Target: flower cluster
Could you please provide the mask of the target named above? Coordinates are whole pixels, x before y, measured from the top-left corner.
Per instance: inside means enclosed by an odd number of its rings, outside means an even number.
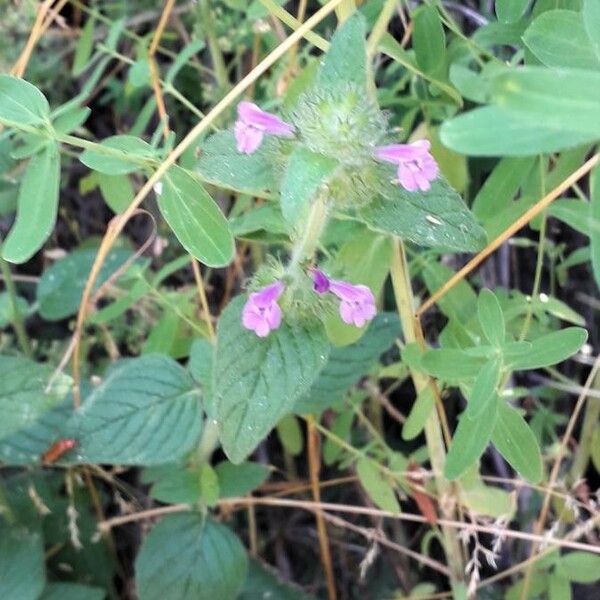
[[[347,324],[362,327],[376,315],[375,297],[370,289],[364,285],[356,285],[340,280],[330,279],[321,270],[316,269],[312,271],[313,283],[313,290],[319,294],[331,293],[340,300],[339,313],[342,320]],[[286,288],[282,281],[277,281],[257,292],[251,293],[242,311],[242,323],[245,328],[255,332],[258,337],[265,337],[280,326],[282,319],[282,311],[278,301]]]

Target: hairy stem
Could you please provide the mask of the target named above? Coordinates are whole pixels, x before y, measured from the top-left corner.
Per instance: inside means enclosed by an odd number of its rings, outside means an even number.
[[[312,258],[317,248],[319,239],[324,230],[328,220],[328,205],[323,195],[318,195],[313,202],[306,220],[304,224],[304,229],[302,234],[294,245],[288,271],[292,273],[298,268],[302,261]]]

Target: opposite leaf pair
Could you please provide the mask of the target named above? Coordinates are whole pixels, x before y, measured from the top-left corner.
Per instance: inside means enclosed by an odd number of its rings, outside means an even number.
[[[360,328],[367,322],[373,319],[377,312],[373,292],[365,285],[356,285],[340,280],[329,279],[321,270],[313,269],[312,274],[314,283],[313,288],[318,294],[333,293],[340,301],[339,310],[341,318],[346,323]],[[278,302],[285,289],[285,284],[281,281],[277,281],[258,292],[252,293],[244,306],[242,314],[242,323],[245,328],[255,332],[258,337],[265,337],[280,326],[283,314]]]

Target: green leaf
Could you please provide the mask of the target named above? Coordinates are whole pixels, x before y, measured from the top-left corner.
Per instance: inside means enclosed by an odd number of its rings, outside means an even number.
[[[234,243],[232,234],[227,220],[212,198],[197,180],[180,167],[174,166],[164,175],[162,192],[158,195],[158,203],[163,216],[184,248],[198,260],[211,267],[226,266],[232,260],[234,252]]]
[[[543,125],[568,134],[575,133],[595,136],[596,139],[600,138],[600,96],[597,92],[600,87],[600,72],[581,69],[549,69],[541,67],[522,67],[501,72],[492,79],[492,92],[495,103],[500,107],[519,117],[539,120]]]
[[[237,152],[235,139],[232,131],[223,131],[209,136],[200,146],[200,155],[195,167],[202,180],[220,187],[260,197],[270,197],[278,186],[278,174],[274,165],[275,151],[278,146],[278,141],[273,136],[267,137],[259,149],[250,155]]]
[[[398,236],[422,246],[442,247],[450,250],[470,252],[480,250],[486,243],[486,234],[478,224],[460,196],[443,180],[443,179],[438,178],[427,192],[408,192],[399,185],[389,185],[385,187],[384,195],[363,209],[359,214],[370,228]],[[382,171],[382,181],[392,179],[392,174]]]
[[[600,166],[596,166],[593,170],[590,176],[590,219],[594,222],[600,223]],[[590,235],[591,251],[591,260],[595,282],[600,289],[600,228],[594,228]]]
[[[19,525],[9,525],[4,519],[0,519],[0,597],[5,599],[24,600],[37,600],[44,589],[45,583],[44,547],[42,535],[36,531],[30,531]]]
[[[496,396],[496,401],[487,403],[478,419],[469,419],[464,412],[460,417],[458,426],[453,436],[449,451],[445,461],[444,473],[448,479],[453,480],[459,477],[478,460],[488,445],[498,417],[498,408],[499,402]]]
[[[589,39],[598,59],[600,59],[600,4],[595,0],[584,0],[583,7],[583,20]]]
[[[498,418],[492,436],[492,442],[496,448],[513,468],[524,478],[531,483],[538,483],[542,477],[542,458],[540,449],[535,435],[525,420],[517,410],[504,402],[499,404]]]
[[[216,466],[215,470],[219,480],[220,494],[222,498],[235,497],[243,497],[262,485],[269,478],[270,472],[268,467],[259,463],[247,462],[236,465],[228,461],[223,461]]]
[[[124,175],[140,170],[149,165],[149,161],[156,160],[156,151],[145,141],[137,137],[129,135],[115,135],[101,141],[100,145],[111,150],[110,154],[103,153],[99,150],[86,150],[79,156],[79,160],[90,169],[109,175]]]
[[[593,48],[586,33],[583,14],[568,10],[551,10],[537,17],[528,28],[522,38],[529,50],[545,65],[554,68],[600,69],[600,61]]]
[[[384,476],[379,468],[379,464],[368,458],[362,458],[357,462],[356,469],[357,475],[361,484],[371,499],[377,506],[383,510],[396,513],[400,513],[400,506],[395,494],[394,489]]]
[[[494,518],[505,517],[512,517],[516,509],[516,498],[514,494],[498,487],[490,485],[486,485],[479,474],[477,466],[472,466],[460,479],[458,488],[461,503],[471,510],[481,515],[489,516]]]
[[[58,261],[45,271],[40,280],[37,287],[37,297],[40,315],[45,319],[51,321],[58,321],[76,313],[80,304],[84,286],[97,253],[96,249],[79,249],[72,252],[64,258]],[[99,274],[94,290],[98,289],[114,272],[122,266],[131,255],[129,250],[117,249],[110,252]]]
[[[248,576],[241,592],[236,600],[315,600],[314,596],[309,596],[291,584],[281,582],[276,571],[267,567],[255,559],[250,559]]]
[[[421,365],[425,371],[437,378],[451,382],[465,379],[474,378],[478,375],[483,364],[483,360],[474,358],[467,354],[461,350],[450,348],[442,348],[434,350],[428,350],[424,353],[421,361]]]
[[[201,413],[199,393],[190,376],[178,363],[168,357],[159,355],[147,355],[140,358],[127,360],[115,367],[99,386],[87,397],[72,420],[71,427],[79,441],[78,457],[81,462],[98,463],[139,464],[147,465],[171,462],[181,458],[197,444],[201,430]]]
[[[36,125],[49,121],[49,115],[50,109],[47,101],[44,95],[33,85],[22,79],[7,75],[0,75],[0,121],[6,121],[19,124],[28,125]]]
[[[0,329],[14,322],[15,317],[15,313],[12,300],[10,294],[7,292],[0,292]],[[26,299],[20,296],[16,296],[17,311],[22,317],[30,313],[30,306]]]
[[[514,370],[522,370],[535,369],[555,365],[567,359],[578,351],[587,339],[588,335],[585,329],[577,327],[569,327],[562,330],[553,332],[542,336],[532,341],[531,346],[524,350],[522,354],[517,353],[510,358],[510,368]]]
[[[162,600],[169,598],[180,600],[235,600],[245,580],[248,568],[248,559],[244,548],[236,536],[226,527],[196,513],[167,515],[153,528],[145,540],[135,562],[136,586],[140,600]]]
[[[133,185],[128,175],[109,175],[102,173],[98,173],[97,179],[100,190],[106,203],[114,213],[119,214],[125,211],[131,203],[135,195]]]
[[[194,504],[198,502],[202,494],[201,488],[200,475],[198,471],[185,470],[169,467],[167,471],[153,484],[150,490],[150,495],[161,502],[168,503],[179,503]]]
[[[60,133],[68,134],[80,127],[87,119],[91,113],[91,109],[87,107],[72,106],[71,108],[64,111],[56,117],[52,124],[55,130]]]
[[[525,12],[531,0],[496,0],[495,5],[496,14],[499,20],[504,23],[513,23],[519,20]]]
[[[2,386],[0,393],[0,412],[3,416],[0,420],[0,440],[21,430],[32,426],[38,418],[61,402],[70,390],[71,378],[65,375],[60,375],[54,378],[52,383],[49,387],[50,377],[54,371],[50,365],[40,364],[22,357],[0,356],[0,379]]]
[[[445,60],[445,35],[438,11],[434,6],[423,6],[413,12],[413,46],[416,56],[417,63],[424,73],[434,75],[439,75],[444,70]]]
[[[376,316],[369,326],[366,333],[358,341],[351,345],[339,348],[335,347],[331,349],[329,360],[308,392],[295,403],[293,411],[298,414],[317,414],[330,407],[342,402],[348,389],[367,373],[372,366],[376,364],[381,354],[391,346],[394,341],[400,334],[400,326],[398,318],[394,314],[383,313]]]
[[[479,322],[486,338],[490,344],[496,347],[501,347],[505,340],[506,332],[504,318],[501,307],[494,293],[490,289],[485,289],[480,292],[477,304],[477,310]]]
[[[218,476],[212,466],[208,463],[204,463],[200,467],[199,473],[200,477],[200,484],[201,498],[204,504],[210,507],[214,507],[220,497],[219,482]]]
[[[588,583],[592,583],[600,579],[600,555],[585,552],[575,551],[562,555],[559,562],[561,574],[570,581],[583,584]]]
[[[337,415],[330,427],[330,431],[338,438],[347,442],[350,438],[353,420],[355,415],[353,409],[349,409]],[[326,438],[323,447],[323,461],[328,466],[332,465],[343,457],[345,452],[344,448],[330,438]]]
[[[590,237],[594,234],[600,234],[600,221],[592,217],[590,213],[593,205],[585,201],[578,199],[565,199],[557,200],[551,204],[548,210],[548,214],[562,221],[574,229],[585,235]],[[592,171],[591,178],[593,182],[594,171]]]
[[[3,245],[2,252],[3,258],[9,262],[18,263],[26,262],[30,258],[42,247],[53,230],[57,215],[60,180],[60,159],[59,148],[56,143],[50,143],[30,160],[23,178],[19,192],[17,204],[17,218]]]
[[[497,397],[497,387],[499,382],[501,370],[501,358],[499,354],[484,364],[474,382],[469,395],[469,402],[464,414],[469,418],[473,420],[479,419],[490,403],[496,401]]]
[[[353,16],[346,20],[342,27],[338,29],[332,38],[330,47],[325,57],[318,74],[317,86],[326,89],[353,84],[358,87],[366,90],[367,84],[367,60],[365,39],[366,33],[366,23],[363,16],[356,12]]]
[[[78,40],[75,50],[75,55],[73,60],[73,64],[71,72],[74,77],[81,75],[88,65],[91,55],[93,47],[95,23],[95,19],[93,15],[88,17],[88,18]]]
[[[100,588],[76,583],[49,583],[38,600],[104,600],[106,597],[106,591]]]
[[[474,156],[528,156],[536,154],[555,152],[597,140],[598,136],[595,131],[570,131],[561,126],[556,126],[545,119],[512,112],[497,106],[486,106],[462,114],[457,117],[445,121],[440,130],[440,136],[443,143],[457,152]]]
[[[405,440],[411,440],[418,436],[424,428],[427,420],[434,409],[435,403],[435,398],[431,386],[429,385],[419,393],[402,428],[402,438]]]
[[[297,225],[302,219],[319,190],[334,173],[339,163],[331,158],[315,153],[302,146],[298,146],[292,153],[281,185],[281,210],[284,218],[292,225]]]
[[[240,296],[231,302],[220,317],[217,330],[217,344],[213,374],[213,390],[221,443],[226,454],[233,463],[238,464],[251,452],[285,414],[291,411],[298,399],[304,395],[327,361],[329,348],[322,330],[284,322],[279,329],[273,331],[265,338],[260,338],[242,326],[241,319],[242,308],[247,297]]]
[[[550,575],[548,582],[548,600],[571,600],[572,597],[571,592],[571,588],[569,580],[554,573]]]
[[[292,456],[297,456],[302,452],[304,444],[302,430],[298,421],[295,415],[289,414],[284,417],[277,425],[277,434],[280,442],[285,450]]]

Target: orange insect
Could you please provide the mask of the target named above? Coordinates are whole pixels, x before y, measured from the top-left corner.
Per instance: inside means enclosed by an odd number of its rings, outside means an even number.
[[[42,455],[42,463],[46,465],[51,464],[57,461],[65,454],[76,447],[78,445],[78,441],[74,439],[61,439],[51,445]]]

